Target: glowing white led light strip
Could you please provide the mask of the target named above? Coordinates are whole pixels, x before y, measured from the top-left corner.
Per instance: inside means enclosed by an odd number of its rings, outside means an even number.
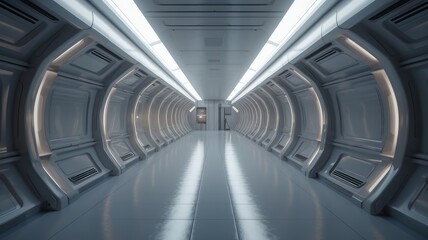
[[[119,19],[124,23],[155,56],[170,72],[177,80],[192,96],[198,100],[202,100],[201,98],[194,88],[190,83],[185,75],[180,69],[178,65],[173,58],[158,36],[133,0],[103,0],[107,7],[114,12]]]
[[[85,39],[82,39],[80,40],[64,52],[53,61],[52,60],[52,64],[59,65],[61,65],[65,59],[66,59],[73,54],[83,46],[84,46],[85,42]]]
[[[286,13],[268,40],[252,63],[249,68],[235,87],[226,100],[231,101],[253,78],[275,55],[285,44],[310,18],[327,0],[295,0]]]

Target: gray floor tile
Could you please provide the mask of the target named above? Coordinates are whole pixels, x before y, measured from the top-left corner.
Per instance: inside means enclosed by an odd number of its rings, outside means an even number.
[[[230,203],[226,205],[224,204],[213,204],[199,203],[197,207],[195,219],[233,219],[233,215],[232,210]]]
[[[136,164],[119,176],[110,178],[85,192],[77,200],[61,211],[41,213],[6,233],[0,234],[0,239],[92,239],[191,239],[248,239],[317,239],[424,239],[393,220],[385,217],[372,216],[318,180],[307,178],[297,169],[234,132],[207,131],[190,133],[147,159]]]
[[[99,222],[87,222],[82,220],[75,222],[58,233],[51,238],[53,240],[96,240],[100,239],[113,240],[119,239],[136,240],[146,239],[167,240],[188,240],[190,237],[192,224],[192,220],[134,220],[130,221],[122,220],[118,221],[118,220],[111,221],[107,220]]]
[[[199,219],[195,220],[192,234],[192,240],[235,240],[239,239],[237,233],[235,226],[234,220],[213,220]]]
[[[241,240],[257,240],[262,239],[279,240],[283,239],[304,240],[330,240],[335,239],[358,240],[364,240],[360,235],[344,224],[340,220],[334,219],[325,220],[323,219],[288,219],[284,220],[238,220],[238,227],[239,235]]]

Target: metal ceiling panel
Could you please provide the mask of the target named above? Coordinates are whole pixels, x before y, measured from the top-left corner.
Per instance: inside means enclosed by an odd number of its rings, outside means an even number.
[[[196,90],[203,99],[214,99],[225,100],[255,58],[293,1],[263,0],[230,0],[205,0],[152,0],[136,2],[158,35]]]

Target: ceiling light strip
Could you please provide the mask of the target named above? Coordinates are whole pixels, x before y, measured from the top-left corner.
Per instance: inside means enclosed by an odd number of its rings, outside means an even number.
[[[40,3],[48,8],[61,14],[68,20],[73,22],[80,28],[88,30],[92,29],[98,33],[109,39],[112,45],[114,45],[123,51],[131,58],[142,65],[156,77],[160,78],[167,84],[192,101],[196,100],[180,85],[157,64],[133,42],[129,39],[133,38],[127,32],[125,34],[112,24],[113,19],[107,20],[98,10],[102,11],[106,16],[112,16],[113,12],[102,2],[97,0],[82,1],[56,0],[50,1],[43,1]],[[75,18],[80,19],[78,23]],[[94,8],[95,5],[98,9]]]
[[[295,44],[283,54],[268,68],[255,79],[243,90],[244,86],[240,87],[236,86],[228,98],[233,103],[235,102],[250,92],[283,67],[294,59],[300,55],[295,53],[300,53],[307,49],[319,40],[321,35],[324,35],[338,27],[338,24],[342,24],[356,15],[356,14],[373,5],[376,7],[375,1],[371,0],[363,0],[359,1],[348,1],[340,2],[329,12],[336,12],[323,18],[322,21],[318,21],[318,26],[322,26],[322,33],[320,28],[314,28],[305,35],[305,37],[299,40],[298,44]],[[333,5],[336,1],[326,1],[317,11],[313,10],[312,12],[319,12],[324,11]],[[360,20],[367,16],[372,11],[367,11],[358,16]],[[356,18],[353,18],[352,22],[356,22]],[[291,34],[289,38],[290,40],[293,36]],[[323,29],[326,24],[327,28]],[[329,24],[334,22],[337,24]],[[377,3],[381,5],[381,2]]]
[[[230,95],[228,96],[227,100],[232,100],[242,89],[246,84],[252,80],[255,75],[272,59],[285,44],[308,20],[327,0],[300,0],[298,1],[294,1],[268,40],[252,63],[247,71],[239,82],[245,84],[245,85],[237,85]]]
[[[103,0],[107,7],[109,7],[124,24],[131,30],[150,51],[183,86],[192,96],[198,100],[202,99],[191,84],[183,85],[183,82],[189,82],[187,78],[181,70],[180,71],[178,65],[158,36],[145,17],[133,0]]]

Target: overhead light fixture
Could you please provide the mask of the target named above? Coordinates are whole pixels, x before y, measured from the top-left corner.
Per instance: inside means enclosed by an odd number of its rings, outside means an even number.
[[[295,0],[290,7],[268,40],[252,63],[247,71],[235,87],[226,100],[231,101],[239,93],[246,84],[250,82],[253,78],[278,52],[285,44],[313,15],[327,0]]]
[[[239,112],[239,110],[234,106],[232,106],[232,107],[235,112]]]
[[[190,83],[173,58],[152,27],[133,0],[103,0],[107,7],[116,14],[116,15],[138,38],[150,51],[166,68],[187,91],[197,100],[202,100],[199,95]],[[190,84],[182,84],[184,83],[188,83]]]
[[[155,55],[164,65],[169,71],[171,71],[179,68],[177,64],[167,49],[162,42],[159,41],[152,45],[150,45]]]
[[[192,112],[196,107],[197,106],[193,106],[189,111],[190,112]]]

